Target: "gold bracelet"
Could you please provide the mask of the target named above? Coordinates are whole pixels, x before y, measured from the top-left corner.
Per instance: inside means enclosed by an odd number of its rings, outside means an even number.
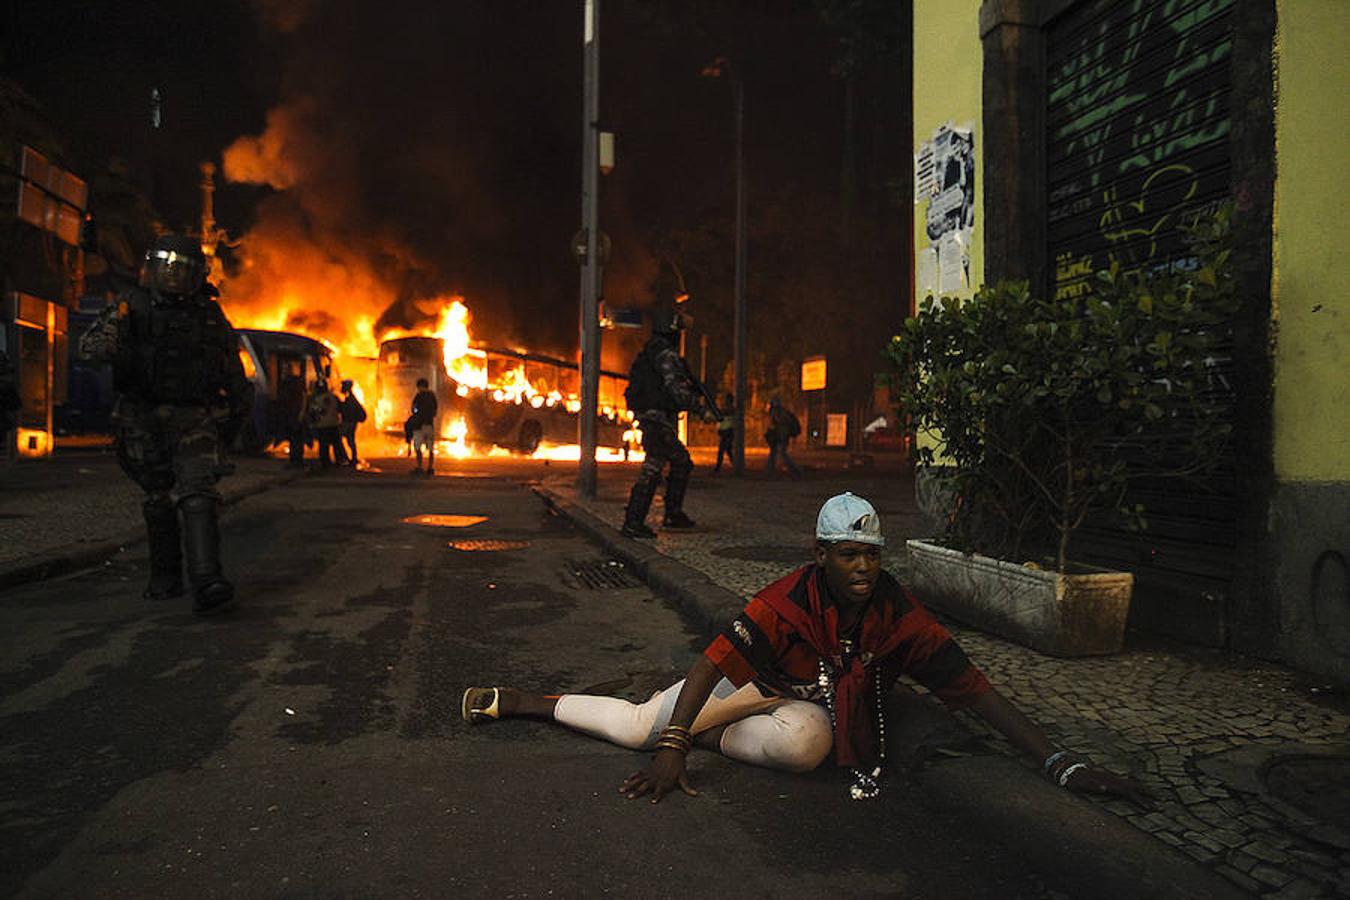
[[[681,733],[684,735],[689,736],[691,733],[689,728],[685,726],[673,724],[668,724],[662,731],[663,735],[669,732]]]
[[[675,749],[687,754],[692,748],[692,742],[687,738],[679,738],[672,736],[662,736],[656,743],[656,748],[661,749]]]
[[[677,743],[686,746],[692,746],[692,740],[689,736],[672,734],[668,735],[664,734],[659,737],[657,744],[668,742]]]

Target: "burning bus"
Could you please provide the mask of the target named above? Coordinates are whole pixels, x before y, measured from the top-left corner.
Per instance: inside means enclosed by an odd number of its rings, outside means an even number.
[[[324,342],[296,333],[246,328],[236,329],[240,346],[240,357],[247,378],[253,383],[255,391],[253,412],[240,438],[242,450],[251,453],[260,453],[273,444],[289,439],[292,427],[287,421],[280,389],[283,381],[289,378],[297,379],[302,392],[307,394],[314,381],[321,376],[334,377],[334,350]]]
[[[471,315],[461,296],[449,295],[411,304],[424,321],[392,326],[363,315],[335,317],[306,303],[301,295],[285,294],[279,303],[226,305],[231,316],[247,327],[238,328],[245,367],[258,392],[250,444],[258,450],[284,438],[278,390],[285,377],[299,377],[307,388],[320,371],[327,373],[334,388],[341,377],[353,379],[356,394],[371,416],[364,427],[397,437],[400,446],[418,380],[425,378],[438,399],[439,439],[447,445],[439,451],[458,457],[506,452],[560,459],[577,459],[581,449],[577,446],[580,379],[577,363],[536,353],[488,348],[470,338]],[[600,375],[597,426],[598,459],[627,459],[640,438],[623,399],[626,376],[604,370]]]
[[[376,369],[375,425],[383,431],[401,433],[420,379],[425,379],[438,399],[441,437],[456,443],[479,448],[501,447],[525,455],[534,454],[542,444],[575,444],[581,377],[576,363],[538,354],[508,350],[451,346],[445,338],[418,335],[386,339],[380,343]],[[597,444],[621,450],[634,441],[633,424],[622,399],[627,378],[616,373],[601,371],[597,423]]]

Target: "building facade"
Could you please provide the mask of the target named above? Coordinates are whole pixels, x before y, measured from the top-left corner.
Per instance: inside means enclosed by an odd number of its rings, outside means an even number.
[[[0,264],[0,347],[12,367],[20,403],[12,428],[0,437],[0,458],[46,456],[52,451],[54,430],[53,409],[66,398],[69,368],[68,347],[68,315],[83,289],[83,254],[79,245],[88,197],[86,182],[57,164],[34,147],[0,135],[0,247],[4,257]]]
[[[1149,509],[1149,530],[1139,535],[1105,526],[1087,530],[1083,551],[1088,560],[1134,571],[1138,579],[1131,624],[1197,642],[1284,660],[1303,669],[1350,684],[1350,366],[1350,305],[1337,285],[1350,269],[1330,222],[1344,203],[1348,76],[1337,4],[1267,0],[990,0],[960,4],[914,0],[915,293],[968,296],[983,282],[1023,278],[1045,295],[1088,291],[1093,273],[1115,262],[1126,268],[1185,267],[1188,254],[1179,224],[1231,201],[1240,309],[1226,325],[1232,341],[1213,369],[1231,398],[1232,448],[1205,480],[1139,497]]]

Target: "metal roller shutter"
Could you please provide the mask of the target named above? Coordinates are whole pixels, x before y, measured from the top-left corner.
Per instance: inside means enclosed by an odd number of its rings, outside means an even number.
[[[1093,273],[1118,261],[1124,269],[1183,269],[1195,264],[1176,225],[1197,213],[1214,209],[1230,196],[1229,102],[1232,0],[1091,0],[1076,5],[1050,24],[1047,45],[1047,246],[1051,288],[1059,297],[1090,292]],[[1086,560],[1135,571],[1141,600],[1137,624],[1185,632],[1186,603],[1216,603],[1227,593],[1235,550],[1236,484],[1231,454],[1205,479],[1144,486],[1130,499],[1148,507],[1148,531],[1137,535],[1102,522],[1083,530],[1076,553]],[[1231,349],[1215,365],[1215,390],[1227,394],[1232,363]],[[1184,415],[1171,420],[1174,434],[1185,427]]]

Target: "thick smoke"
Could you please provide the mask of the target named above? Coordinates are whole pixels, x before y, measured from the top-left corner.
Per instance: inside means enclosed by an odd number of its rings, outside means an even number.
[[[438,298],[461,294],[474,314],[474,336],[490,343],[571,355],[576,345],[577,269],[566,248],[578,218],[580,18],[574,4],[390,2],[271,0],[258,6],[284,65],[281,98],[261,134],[241,137],[224,151],[223,172],[227,180],[271,186],[275,191],[260,204],[256,224],[241,240],[238,271],[223,286],[231,315],[245,322],[323,332],[337,343],[350,344],[363,328],[415,327],[433,322]],[[275,320],[282,305],[291,313],[284,322]]]

